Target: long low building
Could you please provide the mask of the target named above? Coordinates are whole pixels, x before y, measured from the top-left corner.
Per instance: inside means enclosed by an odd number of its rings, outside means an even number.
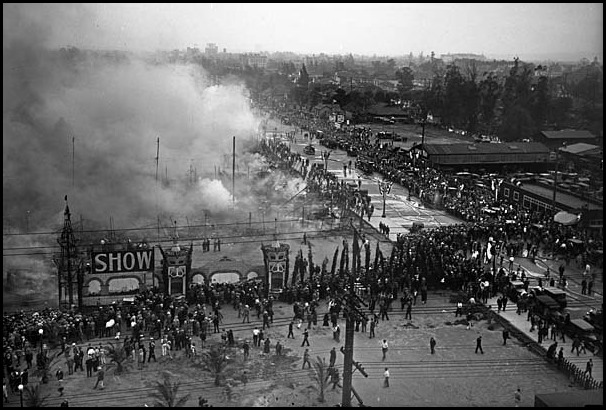
[[[411,148],[420,151],[420,155],[429,166],[442,169],[447,168],[455,169],[470,168],[480,168],[502,170],[505,165],[513,169],[544,170],[553,166],[555,158],[551,155],[548,147],[541,143],[531,142],[511,142],[507,143],[461,143],[445,144],[427,143]]]
[[[515,183],[508,181],[504,181],[499,187],[499,198],[514,205],[518,205],[521,209],[532,210],[541,210],[547,212],[553,212],[553,196],[554,188],[533,184]],[[584,227],[600,234],[603,232],[603,205],[588,199],[582,199],[577,197],[557,190],[555,204],[556,211],[565,211],[572,214],[581,215],[578,222]]]

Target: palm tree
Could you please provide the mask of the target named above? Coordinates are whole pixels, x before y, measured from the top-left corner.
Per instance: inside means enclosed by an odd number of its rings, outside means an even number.
[[[54,365],[58,362],[58,352],[49,356],[44,356],[43,354],[39,354],[37,360],[37,369],[32,373],[36,376],[40,377],[40,381],[44,384],[48,383],[49,379],[51,376],[51,370]]]
[[[150,396],[158,400],[154,403],[154,407],[184,407],[191,395],[189,394],[178,399],[178,391],[180,387],[180,381],[172,382],[171,379],[171,375],[167,372],[163,372],[163,382],[156,382],[156,387],[155,385],[156,392],[150,394]]]
[[[46,401],[50,396],[50,394],[43,396],[39,384],[35,385],[30,385],[26,386],[24,390],[25,390],[26,394],[25,403],[26,407],[45,407]]]
[[[130,357],[129,353],[126,350],[123,345],[114,346],[111,342],[108,342],[109,346],[107,356],[110,360],[109,366],[116,366],[115,374],[119,375],[125,372],[129,366],[126,362]]]
[[[203,352],[200,357],[202,362],[197,363],[206,371],[210,371],[215,379],[214,384],[219,387],[223,378],[223,372],[229,364],[226,354],[226,350],[224,346],[213,345],[208,352]]]
[[[316,383],[314,387],[319,393],[318,401],[321,403],[325,402],[324,393],[328,385],[330,374],[328,371],[328,368],[324,358],[317,356],[316,361],[313,362],[314,375],[313,373],[312,378]]]

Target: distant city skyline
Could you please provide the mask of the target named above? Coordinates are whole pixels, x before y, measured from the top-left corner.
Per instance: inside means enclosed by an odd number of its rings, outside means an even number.
[[[491,3],[487,4],[449,3],[416,4],[380,3],[327,4],[321,3],[236,4],[226,3],[183,4],[179,3],[92,4],[84,3],[62,4],[5,4],[3,8],[3,44],[5,48],[22,30],[10,30],[25,24],[38,30],[30,34],[46,47],[75,46],[81,48],[147,51],[182,49],[197,47],[203,50],[208,42],[230,52],[291,52],[299,54],[349,54],[387,56],[420,55],[458,53],[482,54],[490,59],[511,59],[516,56],[524,60],[578,61],[582,58],[603,60],[603,3]]]

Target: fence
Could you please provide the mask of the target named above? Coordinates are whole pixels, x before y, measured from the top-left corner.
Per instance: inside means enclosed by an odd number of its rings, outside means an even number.
[[[573,363],[564,358],[562,362],[556,361],[557,365],[559,369],[565,371],[568,375],[571,382],[577,384],[581,386],[586,390],[591,389],[603,389],[603,381],[599,382],[587,373],[581,369]]]
[[[599,382],[575,364],[564,358],[562,362],[557,360],[548,359],[544,348],[530,337],[523,332],[512,325],[505,318],[488,309],[487,314],[489,320],[493,320],[505,328],[509,330],[511,336],[516,338],[524,343],[533,352],[545,358],[551,363],[555,363],[559,369],[565,372],[568,376],[570,381],[582,387],[587,390],[592,389],[603,389],[603,381]]]

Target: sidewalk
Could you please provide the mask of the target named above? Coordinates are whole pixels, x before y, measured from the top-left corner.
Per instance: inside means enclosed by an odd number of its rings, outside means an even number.
[[[567,334],[565,342],[562,342],[560,337],[557,338],[558,347],[557,350],[558,352],[560,347],[564,347],[564,358],[573,363],[583,372],[590,357],[593,361],[594,365],[592,375],[595,380],[599,382],[603,382],[603,357],[595,356],[589,351],[581,354],[571,353],[572,347],[572,340]],[[538,343],[538,336],[536,330],[530,333],[530,323],[527,319],[527,313],[517,314],[515,305],[508,306],[509,309],[497,313],[494,308],[497,306],[496,297],[488,299],[487,305],[493,306],[493,312],[503,318],[527,337]],[[546,353],[548,347],[554,342],[549,338],[540,345]]]

